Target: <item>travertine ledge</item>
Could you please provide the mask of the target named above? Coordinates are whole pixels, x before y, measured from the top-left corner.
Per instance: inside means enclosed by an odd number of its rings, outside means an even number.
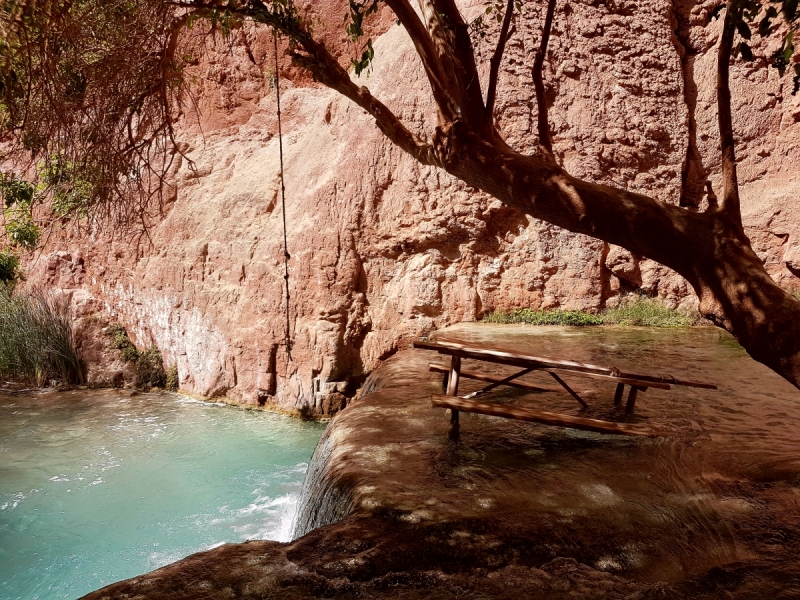
[[[559,598],[716,598],[719,589],[741,598],[756,597],[765,580],[797,592],[797,545],[786,544],[780,554],[769,551],[769,536],[731,550],[720,540],[715,519],[731,521],[729,501],[711,509],[708,527],[693,528],[697,500],[677,478],[662,480],[658,472],[672,452],[672,442],[600,435],[473,415],[462,415],[462,441],[448,442],[448,421],[440,409],[431,409],[430,395],[441,390],[440,376],[427,371],[428,363],[439,358],[431,352],[407,349],[388,360],[367,379],[362,396],[333,419],[314,454],[297,523],[298,539],[289,543],[258,541],[227,545],[189,557],[151,573],[109,586],[86,598],[328,598],[505,598],[534,597]],[[759,512],[734,515],[743,528],[764,532],[765,519],[780,520],[790,531],[800,531],[797,520],[786,513],[776,516],[792,491],[779,486],[767,491],[760,482],[739,481],[735,492],[752,503],[763,502]],[[609,404],[600,387],[582,391],[598,406]],[[662,404],[659,390],[648,391],[650,407]],[[713,331],[664,335],[712,336]],[[654,418],[645,405],[640,419]],[[538,402],[536,395],[527,395],[524,402]],[[457,336],[467,330],[455,328],[448,333]],[[512,391],[506,401],[520,400]],[[689,427],[682,435],[696,435]]]

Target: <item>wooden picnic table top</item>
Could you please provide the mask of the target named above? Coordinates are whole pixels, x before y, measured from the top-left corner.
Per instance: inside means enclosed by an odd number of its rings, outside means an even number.
[[[668,384],[708,389],[717,389],[716,385],[708,383],[678,379],[670,375],[652,375],[624,372],[614,367],[607,367],[572,361],[555,359],[511,352],[484,347],[477,345],[469,345],[453,342],[431,342],[421,339],[413,342],[413,347],[417,348],[437,351],[441,354],[455,355],[460,357],[514,366],[561,370],[589,376],[598,376],[622,383],[622,379],[635,380],[644,384],[660,384],[651,387],[662,387],[666,384],[668,389]]]

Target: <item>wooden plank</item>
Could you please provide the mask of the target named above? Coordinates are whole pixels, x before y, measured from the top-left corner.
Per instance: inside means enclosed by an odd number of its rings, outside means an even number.
[[[562,392],[560,388],[554,387],[515,381],[513,380],[503,384],[512,387],[537,392]],[[494,383],[500,381],[500,377],[493,376],[474,371],[461,369],[460,373],[461,377],[471,379],[490,382]],[[450,368],[442,364],[429,363],[429,371],[448,373]]]
[[[472,358],[489,362],[518,365],[523,367],[536,366],[543,368],[559,368],[581,372],[590,372],[607,375],[614,375],[615,371],[609,368],[575,362],[512,353],[496,350],[466,346],[451,342],[440,342],[436,343],[418,340],[413,343],[413,347],[424,349],[435,350],[440,353],[460,356],[464,358]]]
[[[575,399],[585,408],[588,408],[588,404],[565,382],[553,371],[549,371],[551,376]]]
[[[660,383],[628,378],[623,378],[612,376],[600,375],[583,372],[566,371],[572,374],[596,379],[631,385],[637,385],[641,387],[650,387],[667,390],[671,389],[671,385],[664,383]],[[491,379],[477,372],[462,370],[461,372],[463,377],[487,381],[494,381],[498,378]],[[446,372],[450,369],[443,365],[436,365],[436,363],[429,363],[429,370]],[[521,387],[524,389],[534,389],[527,385],[523,384],[518,386],[516,382],[507,384],[516,387]],[[560,369],[540,369],[543,371],[551,373]],[[556,388],[550,388],[544,387],[549,391],[561,391]]]
[[[624,383],[618,383],[616,389],[614,399],[614,406],[619,406],[621,403],[625,385]]]
[[[490,391],[491,390],[502,385],[507,385],[510,381],[528,374],[534,369],[528,368],[519,372],[493,382],[483,388],[464,396],[464,398],[468,399],[476,397]]]
[[[667,390],[671,389],[671,387],[668,383],[655,382],[627,377],[608,376],[582,372],[566,371],[572,374],[590,378],[631,385],[636,385],[640,387],[650,387]],[[543,369],[545,371],[552,372],[560,369]]]
[[[449,409],[514,419],[550,425],[610,434],[650,437],[669,435],[672,433],[646,427],[554,413],[513,406],[495,404],[441,395],[432,395],[432,407],[450,408]]]
[[[626,405],[625,413],[629,415],[633,414],[637,397],[638,391],[646,391],[646,388],[642,389],[637,386],[631,386],[628,397]]]
[[[653,383],[669,384],[710,389],[718,389],[715,384],[677,379],[671,376],[657,376],[623,372],[615,368],[582,363],[521,354],[498,350],[465,345],[453,342],[430,342],[422,340],[416,340],[412,347],[433,350],[443,354],[458,355],[464,358],[470,358],[484,361],[523,367],[537,366],[544,369],[550,368],[582,373],[591,373],[597,375],[603,375],[617,380],[626,379],[635,379],[647,384],[651,387],[656,387]]]
[[[454,354],[451,358],[451,364],[448,376],[448,381],[446,395],[452,396],[456,396],[458,392],[460,374],[461,358]]]

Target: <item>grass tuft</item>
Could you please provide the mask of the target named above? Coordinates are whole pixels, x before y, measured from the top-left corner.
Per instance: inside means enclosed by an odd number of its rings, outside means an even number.
[[[606,324],[615,324],[627,326],[672,327],[689,327],[697,320],[694,316],[687,312],[673,309],[667,306],[659,299],[637,296],[624,301],[617,307],[606,311],[603,315],[603,319]]]
[[[554,325],[569,325],[578,326],[599,325],[604,322],[600,316],[581,311],[546,310],[538,309],[517,309],[509,311],[501,310],[490,313],[483,317],[482,321],[488,323],[511,324]]]
[[[628,326],[669,327],[687,327],[700,322],[700,316],[684,311],[679,311],[666,306],[661,300],[644,296],[634,296],[626,299],[617,307],[596,315],[585,311],[576,311],[532,309],[498,310],[484,316],[481,321],[486,323],[509,324],[593,326],[608,324],[614,324]]]
[[[84,376],[80,360],[74,341],[71,314],[68,299],[35,289],[25,293],[13,293],[13,285],[0,285],[0,377],[42,386],[54,379],[67,383],[84,383]]]

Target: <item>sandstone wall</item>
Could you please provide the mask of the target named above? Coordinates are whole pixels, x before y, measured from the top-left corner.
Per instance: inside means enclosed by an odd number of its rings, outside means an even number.
[[[489,309],[527,306],[599,309],[638,287],[682,306],[697,302],[683,280],[666,269],[623,250],[533,220],[431,168],[421,166],[385,141],[368,116],[348,101],[312,83],[287,65],[282,95],[290,272],[291,357],[286,349],[277,128],[269,33],[247,30],[244,42],[209,53],[194,70],[199,79],[181,126],[182,150],[195,162],[177,161],[174,192],[160,221],[134,243],[106,235],[64,235],[28,266],[29,280],[72,292],[86,347],[99,359],[103,324],[119,319],[139,345],[157,344],[168,364],[177,364],[184,391],[301,411],[328,412],[356,389],[365,373],[416,335],[457,321],[473,319]],[[667,202],[701,205],[705,170],[719,191],[714,81],[715,45],[722,23],[707,20],[714,2],[652,0],[608,2],[584,0],[559,3],[546,75],[556,151],[572,174],[646,193]],[[775,278],[787,288],[800,287],[800,220],[795,209],[800,182],[800,98],[789,95],[790,81],[758,61],[750,65],[737,62],[731,70],[743,205],[748,233]],[[431,130],[433,109],[426,82],[404,30],[384,11],[376,22],[376,67],[364,84],[416,129]],[[511,145],[526,152],[535,149],[536,111],[529,71],[540,28],[540,3],[525,3],[504,60],[497,104],[499,125]],[[339,24],[343,8],[334,0],[321,4],[325,24]],[[479,49],[486,74],[494,37],[492,29]],[[470,18],[483,12],[481,0],[461,2]],[[98,365],[93,379],[108,378],[108,365]],[[772,47],[755,42],[756,56],[770,54]]]

